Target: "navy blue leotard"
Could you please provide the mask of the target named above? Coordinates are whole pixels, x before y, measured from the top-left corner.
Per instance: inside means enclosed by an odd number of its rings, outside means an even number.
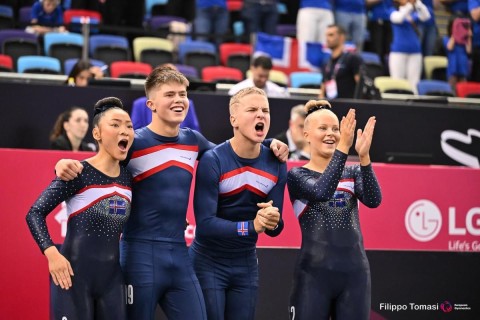
[[[27,215],[27,222],[33,236],[42,252],[49,247],[54,245],[47,229],[46,220],[47,215],[61,202],[66,201],[68,217],[66,238],[59,252],[70,262],[74,274],[72,281],[72,287],[67,291],[52,283],[51,288],[53,311],[54,319],[82,320],[99,319],[108,319],[115,320],[126,319],[125,288],[125,283],[119,263],[119,239],[124,224],[129,217],[132,197],[131,186],[132,176],[123,166],[119,176],[114,178],[107,176],[93,167],[88,162],[82,161],[84,169],[78,177],[71,181],[65,182],[56,177],[44,191],[32,206]]]
[[[347,155],[337,150],[325,171],[321,173],[301,167],[291,169],[288,174],[287,185],[294,211],[299,221],[302,233],[302,244],[295,270],[294,280],[289,309],[291,320],[329,319],[331,315],[336,319],[368,319],[370,307],[370,269],[364,248],[358,213],[358,200],[368,207],[377,207],[381,202],[381,191],[371,165],[365,166],[345,166]]]

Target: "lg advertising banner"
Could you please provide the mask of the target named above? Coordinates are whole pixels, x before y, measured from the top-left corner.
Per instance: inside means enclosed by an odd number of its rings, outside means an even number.
[[[383,164],[374,164],[374,169],[382,189],[383,199],[382,204],[376,210],[360,206],[361,224],[366,250],[460,251],[471,252],[480,252],[480,170],[471,168],[438,166],[418,166]],[[2,299],[2,314],[8,314],[9,309],[34,314],[36,319],[48,319],[48,307],[37,309],[25,310],[25,301],[35,301],[35,306],[48,306],[48,278],[46,260],[40,252],[32,238],[25,221],[25,216],[31,205],[43,190],[54,177],[54,165],[61,158],[83,159],[90,157],[91,153],[79,153],[33,150],[0,149],[1,168],[0,173],[0,221],[2,228],[0,235],[0,241],[3,245],[3,261],[0,265],[0,279],[4,292],[15,293]],[[261,234],[258,245],[264,247],[300,248],[301,242],[301,234],[286,191],[283,214],[285,228],[281,235],[274,239]],[[66,230],[67,215],[64,206],[59,206],[47,218],[49,230],[55,242],[62,243]],[[195,230],[194,216],[190,205],[188,216],[190,224],[184,233],[188,244],[193,239]],[[288,168],[302,165],[303,163],[290,162]],[[26,315],[18,318],[32,318]]]

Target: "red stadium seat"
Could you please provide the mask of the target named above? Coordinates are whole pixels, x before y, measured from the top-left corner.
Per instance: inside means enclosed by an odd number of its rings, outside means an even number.
[[[67,9],[69,10],[65,10],[63,17],[64,17],[64,25],[68,25],[72,22],[72,18],[87,17],[94,20],[99,24],[102,20],[102,16],[99,11],[80,9]]]
[[[456,93],[458,97],[480,97],[480,83],[476,82],[460,82],[456,84]]]
[[[8,56],[9,55],[0,54],[0,72],[12,72],[14,68],[13,67],[13,61],[12,57]]]
[[[250,44],[234,43],[222,43],[219,47],[220,58],[221,62],[222,65],[227,66],[227,61],[230,56],[234,54],[252,55],[252,47]]]
[[[126,78],[141,79],[145,79],[149,74],[152,70],[152,66],[146,63],[129,61],[116,61],[111,63],[110,68],[110,73],[112,78]]]
[[[239,82],[243,80],[243,74],[239,69],[221,66],[209,66],[202,69],[202,80],[206,82],[216,82],[231,83],[235,83]]]
[[[227,10],[230,11],[240,11],[243,7],[243,0],[227,0],[226,2],[227,6]]]

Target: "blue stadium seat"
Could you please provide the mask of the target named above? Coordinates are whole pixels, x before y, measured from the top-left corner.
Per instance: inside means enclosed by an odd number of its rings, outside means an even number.
[[[435,80],[420,80],[417,85],[417,90],[419,95],[425,95],[444,96],[448,96],[452,97],[455,96],[453,91],[449,83],[445,81]]]
[[[381,58],[380,57],[377,53],[364,51],[360,53],[360,55],[365,63],[375,63],[382,64]]]
[[[64,73],[65,75],[69,75],[74,66],[74,65],[80,60],[76,58],[72,58],[64,61]],[[100,60],[93,59],[89,59],[89,62],[94,66],[103,67],[107,64],[106,63]]]
[[[125,36],[102,34],[90,35],[89,44],[90,47],[89,52],[91,57],[98,60],[104,61],[109,65],[115,61],[131,61],[131,52],[128,40]]]
[[[61,67],[60,60],[56,58],[43,56],[23,56],[18,59],[17,65],[17,69],[19,73],[32,73],[55,74],[61,74]]]
[[[290,86],[294,88],[316,88],[316,89],[320,88],[323,79],[323,75],[321,73],[317,72],[293,72],[291,73],[290,74]]]

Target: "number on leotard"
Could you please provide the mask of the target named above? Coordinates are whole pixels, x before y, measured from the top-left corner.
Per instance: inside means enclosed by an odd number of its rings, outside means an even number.
[[[126,303],[131,305],[132,303],[133,305],[133,286],[131,285],[126,285],[126,291],[125,289],[126,295]]]
[[[295,320],[295,308],[296,307],[292,306],[290,308],[290,313],[291,315],[290,320]]]

